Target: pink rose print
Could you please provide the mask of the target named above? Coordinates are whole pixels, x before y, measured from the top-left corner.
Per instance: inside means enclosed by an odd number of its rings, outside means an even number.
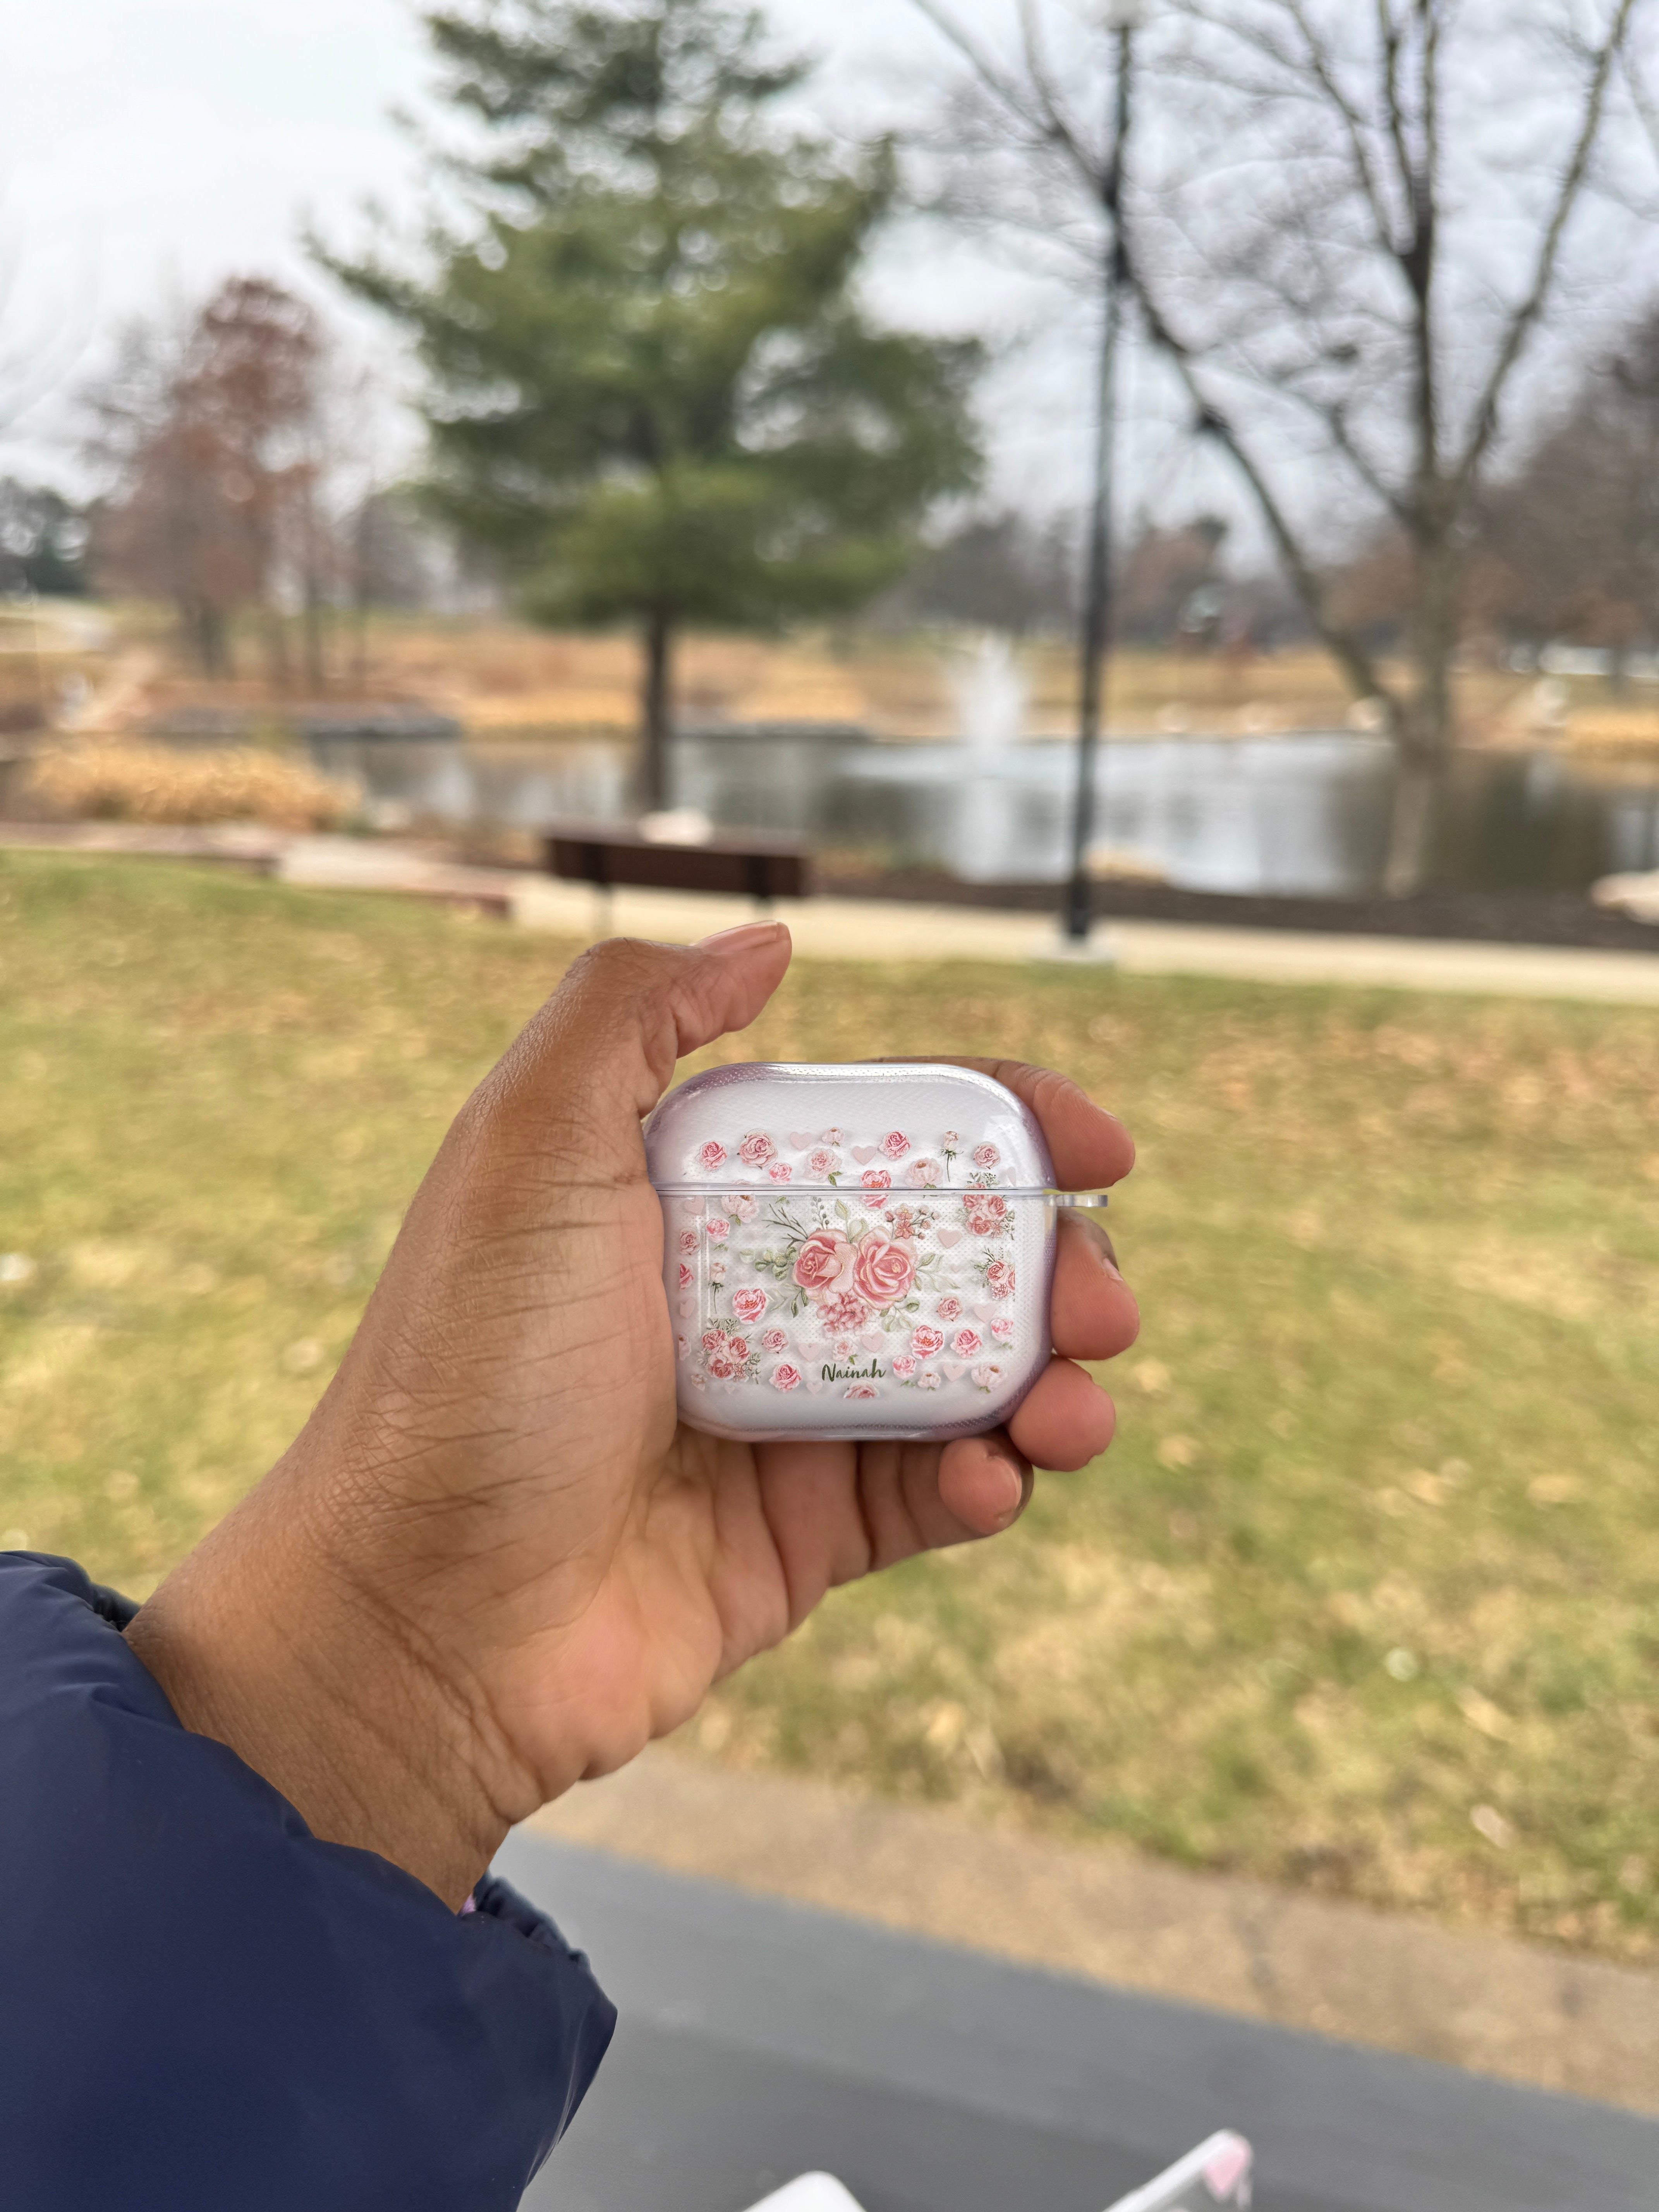
[[[678,1249],[684,1254],[694,1253],[697,1248],[697,1237],[696,1231],[689,1229],[681,1231],[678,1237]]]
[[[863,1328],[871,1318],[871,1309],[855,1291],[848,1290],[836,1293],[822,1302],[818,1309],[820,1323],[825,1334],[832,1338],[849,1337]]]
[[[902,1354],[895,1358],[891,1363],[892,1372],[900,1381],[910,1381],[916,1373],[919,1363],[915,1358],[908,1354]]]
[[[891,1187],[891,1176],[889,1170],[872,1167],[865,1171],[861,1178],[862,1187],[868,1190],[876,1191],[886,1190]]]
[[[870,1230],[860,1241],[855,1250],[853,1271],[853,1285],[872,1305],[878,1309],[888,1307],[906,1296],[915,1281],[916,1261],[913,1248],[890,1239],[884,1230]]]
[[[1007,1225],[1007,1200],[1000,1195],[975,1193],[964,1200],[965,1215],[970,1232],[977,1237],[989,1237],[1002,1234]]]
[[[960,1320],[963,1310],[961,1300],[953,1295],[940,1299],[936,1310],[939,1320],[946,1323],[953,1323]]]
[[[704,1332],[702,1340],[702,1349],[711,1354],[721,1349],[726,1341],[726,1332],[723,1328],[716,1327]]]
[[[840,1157],[831,1150],[820,1148],[810,1153],[806,1164],[809,1173],[815,1177],[822,1178],[829,1176],[839,1170],[842,1165]]]
[[[984,1349],[983,1340],[977,1330],[970,1327],[965,1327],[957,1332],[951,1341],[952,1352],[958,1358],[965,1360],[977,1358]]]
[[[759,1319],[766,1311],[769,1302],[766,1291],[757,1287],[750,1287],[738,1291],[732,1297],[732,1309],[738,1318],[746,1323],[752,1323]]]
[[[724,1261],[716,1260],[710,1264],[708,1272],[710,1281],[716,1284],[723,1282],[728,1271]]]
[[[906,1180],[911,1186],[920,1188],[933,1188],[938,1185],[942,1172],[940,1164],[929,1157],[913,1162],[906,1172]]]
[[[942,1331],[929,1325],[924,1324],[916,1328],[910,1335],[910,1350],[920,1358],[924,1359],[933,1356],[943,1350],[945,1340]]]
[[[726,1148],[716,1140],[710,1139],[701,1147],[696,1156],[698,1164],[706,1172],[713,1173],[724,1165],[728,1157]]]
[[[876,1400],[880,1394],[872,1382],[860,1382],[851,1384],[844,1393],[844,1400]]]
[[[842,1131],[838,1127],[830,1128],[822,1133],[822,1142],[828,1146],[837,1147],[844,1142]]]
[[[710,1241],[718,1243],[726,1241],[731,1235],[731,1222],[722,1215],[710,1215],[705,1224],[706,1233]]]
[[[740,1379],[747,1363],[749,1352],[746,1340],[739,1337],[726,1335],[723,1332],[713,1332],[715,1340],[708,1352],[708,1371],[718,1380]],[[705,1346],[709,1346],[709,1337],[705,1335]]]
[[[781,1392],[791,1392],[799,1388],[804,1380],[801,1370],[793,1364],[783,1363],[773,1370],[770,1379],[772,1387]]]
[[[768,1165],[768,1175],[775,1182],[784,1183],[790,1182],[793,1175],[792,1166],[785,1161],[775,1159]]]
[[[1016,1286],[1016,1271],[1012,1262],[1000,1259],[991,1261],[986,1271],[987,1287],[993,1297],[1002,1298],[1012,1295]]]
[[[911,1150],[911,1140],[902,1133],[896,1130],[888,1133],[882,1140],[881,1149],[890,1160],[897,1161]]]
[[[760,1340],[763,1350],[770,1355],[776,1355],[787,1348],[789,1340],[787,1331],[775,1326],[767,1329],[763,1334]]]
[[[678,1268],[678,1284],[682,1292],[688,1291],[695,1288],[696,1278],[694,1269],[688,1264],[681,1262]]]
[[[1015,1333],[1015,1326],[1012,1318],[1005,1316],[997,1318],[990,1323],[990,1332],[993,1339],[1000,1344],[1006,1344],[1012,1341]]]
[[[814,1232],[803,1242],[792,1272],[794,1283],[811,1297],[820,1299],[841,1281],[851,1267],[853,1253],[849,1242],[839,1230],[824,1229]]]
[[[738,1147],[738,1156],[743,1164],[752,1168],[761,1167],[775,1156],[776,1147],[771,1137],[764,1133],[752,1132],[744,1137]]]
[[[926,1391],[936,1391],[941,1387],[941,1378],[937,1371],[930,1370],[923,1372],[917,1379],[917,1389]]]
[[[908,1241],[914,1237],[917,1224],[917,1217],[908,1203],[900,1203],[891,1217],[890,1234],[902,1241]]]
[[[954,1152],[960,1148],[961,1141],[960,1133],[954,1130],[948,1130],[943,1133],[941,1139],[942,1148],[948,1152]]]
[[[974,1147],[971,1156],[973,1165],[977,1169],[983,1170],[993,1169],[999,1164],[1000,1158],[1000,1151],[996,1146],[988,1142],[979,1144]]]
[[[1001,1379],[1002,1372],[1000,1367],[994,1364],[986,1364],[975,1367],[971,1372],[971,1380],[981,1391],[990,1392]]]
[[[733,1194],[730,1201],[729,1211],[734,1219],[745,1223],[752,1221],[756,1217],[757,1211],[757,1201],[752,1194],[745,1193]]]

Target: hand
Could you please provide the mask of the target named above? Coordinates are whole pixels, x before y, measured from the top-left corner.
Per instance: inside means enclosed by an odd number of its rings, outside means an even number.
[[[186,1726],[222,1740],[290,1798],[319,1836],[378,1850],[459,1905],[512,1825],[580,1779],[611,1771],[693,1714],[711,1685],[791,1632],[832,1588],[925,1551],[991,1535],[1013,1522],[1030,1492],[1030,1462],[1076,1469],[1110,1441],[1111,1402],[1073,1359],[1110,1358],[1133,1341],[1139,1318],[1101,1231],[1079,1216],[1065,1218],[1051,1308],[1056,1355],[1005,1432],[940,1445],[800,1442],[751,1446],[714,1439],[677,1421],[672,1332],[662,1279],[662,1213],[647,1179],[641,1125],[685,1054],[755,1020],[789,964],[787,932],[765,923],[685,949],[619,941],[588,951],[458,1117],[417,1196],[348,1355],[295,1446],[145,1605],[129,1635]],[[1113,1183],[1133,1164],[1128,1134],[1062,1076],[995,1060],[974,1063],[1019,1094],[1041,1119],[1061,1183],[1071,1188]]]

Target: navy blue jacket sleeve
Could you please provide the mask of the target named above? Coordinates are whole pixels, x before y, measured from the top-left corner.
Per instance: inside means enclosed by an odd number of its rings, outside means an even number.
[[[319,1841],[283,1798],[227,1748],[182,1729],[158,1685],[125,1644],[122,1608],[70,1562],[17,1553],[0,1555],[0,2202],[32,2212],[510,2212],[578,2106],[611,2038],[616,2015],[586,1966],[548,1920],[494,1878],[480,1886],[474,1912],[459,1917],[414,1878],[370,1853]]]

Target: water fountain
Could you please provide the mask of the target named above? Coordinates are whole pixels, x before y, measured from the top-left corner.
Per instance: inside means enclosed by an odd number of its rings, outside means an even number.
[[[969,882],[995,882],[1019,872],[1014,856],[1018,814],[1007,775],[1009,753],[1020,741],[1029,699],[1029,685],[1006,636],[987,632],[967,663],[952,672],[951,683],[963,739],[953,766],[960,780],[952,859],[955,873]]]

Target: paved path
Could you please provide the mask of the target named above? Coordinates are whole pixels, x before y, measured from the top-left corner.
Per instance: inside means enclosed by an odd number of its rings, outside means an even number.
[[[416,896],[495,912],[528,927],[584,942],[617,933],[683,942],[754,918],[749,901],[628,890],[605,896],[540,876],[456,865],[389,841],[293,836],[254,830],[149,830],[122,824],[0,825],[0,846],[118,856],[210,860],[252,866],[296,885]],[[1335,984],[1659,1006],[1659,927],[1652,953],[1224,928],[1191,924],[1116,921],[1101,927],[1084,960],[1131,974],[1179,974],[1273,982]],[[1009,911],[896,902],[815,899],[781,907],[803,957],[873,961],[969,960],[1019,963],[1075,960],[1047,916]]]
[[[1079,1849],[1021,1834],[981,1831],[947,1814],[854,1798],[790,1778],[726,1773],[659,1748],[609,1782],[577,1790],[530,1825],[536,1832],[1115,1984],[1659,2114],[1659,1978],[1501,1939],[1447,1932],[1429,1924],[1230,1878],[1196,1875],[1107,1846]]]

